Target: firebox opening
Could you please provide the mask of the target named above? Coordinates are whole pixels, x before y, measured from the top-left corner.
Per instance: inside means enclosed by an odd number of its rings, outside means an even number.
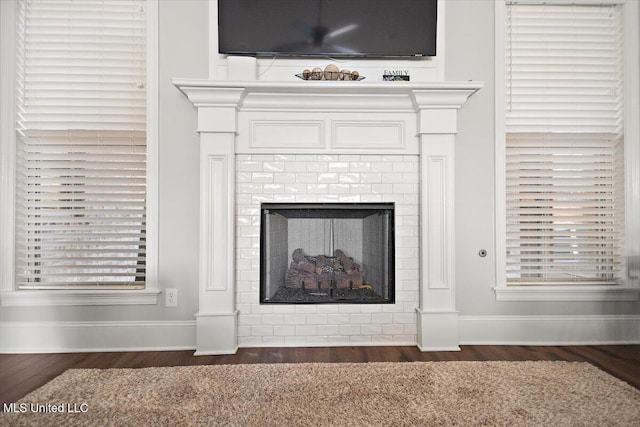
[[[260,276],[260,303],[308,304],[327,303],[393,303],[395,299],[394,282],[394,203],[293,203],[289,204],[263,203],[261,207]]]

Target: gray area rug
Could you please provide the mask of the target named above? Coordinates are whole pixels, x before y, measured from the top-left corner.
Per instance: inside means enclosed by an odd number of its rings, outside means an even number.
[[[533,362],[472,362],[334,363],[225,365],[130,369],[75,369],[69,370],[15,404],[13,413],[4,412],[0,416],[0,425],[48,425],[179,426],[209,425],[240,426],[442,426],[452,425],[545,426],[640,426],[640,391],[587,363],[537,361]]]

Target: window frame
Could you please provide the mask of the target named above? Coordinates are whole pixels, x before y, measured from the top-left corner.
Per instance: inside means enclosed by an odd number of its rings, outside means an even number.
[[[495,246],[496,250],[495,269],[496,284],[493,288],[497,301],[636,301],[640,292],[640,105],[638,99],[640,95],[640,63],[639,9],[637,1],[621,0],[578,0],[579,4],[604,4],[619,5],[623,7],[625,55],[624,62],[625,74],[624,91],[625,209],[625,228],[624,233],[626,265],[623,282],[617,285],[595,285],[581,284],[561,286],[543,285],[506,285],[506,171],[505,82],[505,44],[506,0],[495,1],[494,51],[495,55],[495,198]],[[565,0],[536,0],[523,2],[529,4],[572,4],[577,2]]]
[[[2,101],[0,105],[0,306],[44,306],[71,305],[75,306],[100,305],[142,305],[157,304],[159,292],[157,276],[158,262],[158,90],[158,2],[149,1],[145,4],[147,16],[147,199],[146,214],[147,228],[146,281],[144,289],[115,289],[53,290],[17,289],[15,269],[15,207],[16,199],[15,186],[16,180],[15,83],[15,69],[16,65],[15,50],[15,25],[17,9],[15,1],[0,2],[0,73],[3,77],[0,81],[0,93]]]

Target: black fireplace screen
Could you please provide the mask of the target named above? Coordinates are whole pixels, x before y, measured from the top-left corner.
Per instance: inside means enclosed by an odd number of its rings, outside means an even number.
[[[289,204],[263,203],[261,207],[260,303],[308,304],[313,303],[394,303],[394,203],[295,203]]]

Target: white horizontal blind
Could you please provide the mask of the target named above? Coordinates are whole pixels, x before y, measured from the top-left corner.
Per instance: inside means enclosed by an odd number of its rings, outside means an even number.
[[[146,27],[143,3],[138,0],[20,0],[18,8],[17,125],[17,194],[16,269],[19,288],[47,288],[144,287],[145,271],[146,135]]]
[[[611,284],[619,282],[622,274],[622,236],[624,226],[623,115],[623,32],[620,6],[611,5],[546,5],[512,4],[507,6],[506,63],[506,241],[507,285],[546,284]]]

